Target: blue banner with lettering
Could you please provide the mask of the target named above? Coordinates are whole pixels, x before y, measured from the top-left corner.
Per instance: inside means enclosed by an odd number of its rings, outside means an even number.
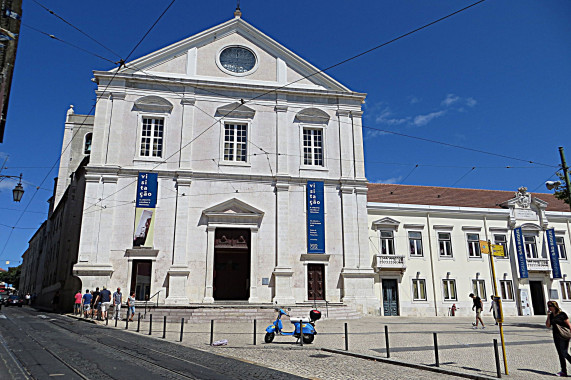
[[[308,253],[325,253],[325,240],[324,217],[324,183],[320,181],[307,181],[307,233]]]
[[[519,270],[520,278],[528,278],[528,273],[526,257],[524,248],[523,233],[521,227],[514,229],[514,236],[517,256],[518,266]]]
[[[550,258],[552,271],[552,278],[557,279],[562,278],[559,261],[559,255],[558,248],[556,243],[555,230],[553,229],[547,229],[546,232],[547,239]]]
[[[138,180],[136,202],[136,208],[155,208],[157,199],[158,177],[158,173],[139,173]]]

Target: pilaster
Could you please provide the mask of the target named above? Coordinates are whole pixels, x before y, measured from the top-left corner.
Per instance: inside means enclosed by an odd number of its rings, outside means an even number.
[[[126,101],[125,103],[126,94],[123,92],[112,92],[111,97],[112,108],[109,129],[108,141],[105,164],[117,165],[121,165],[121,158],[120,156],[124,150],[122,148],[124,142],[127,147],[132,142],[121,141],[125,138],[130,138],[127,134],[123,132],[126,107]]]
[[[276,140],[277,148],[276,152],[281,153],[289,153],[288,146],[288,132],[292,127],[290,123],[288,123],[287,116],[288,106],[281,102],[276,105],[274,109],[276,113],[276,134],[277,132]],[[288,175],[288,154],[277,154],[277,175]]]
[[[291,256],[289,249],[289,184],[285,183],[276,183],[275,187],[276,191],[276,266],[273,271],[275,288],[274,298],[274,302],[280,304],[291,304],[295,303],[295,299],[293,295],[292,286],[293,271],[292,267]]]
[[[181,136],[180,158],[179,166],[183,169],[192,169],[192,146],[191,142],[193,137],[196,98],[188,96],[181,100],[181,104],[183,108],[183,119],[181,125]]]
[[[216,228],[213,226],[207,226],[207,246],[206,269],[205,294],[203,301],[203,303],[214,303],[213,292],[213,281],[214,259],[215,230]]]
[[[364,148],[362,130],[362,119],[363,111],[351,111],[352,124],[353,130],[354,154],[355,176],[357,180],[366,180],[365,176],[364,153]]]
[[[352,124],[349,110],[343,110],[339,109],[337,113],[339,129],[339,134],[340,154],[339,156],[341,172],[341,179],[350,179],[354,178],[354,148]]]

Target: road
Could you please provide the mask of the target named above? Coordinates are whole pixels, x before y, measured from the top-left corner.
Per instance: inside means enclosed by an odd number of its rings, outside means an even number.
[[[115,329],[107,328],[55,314],[41,313],[29,308],[3,308],[0,312],[0,380],[41,379],[198,379],[304,379],[294,375],[211,353]]]

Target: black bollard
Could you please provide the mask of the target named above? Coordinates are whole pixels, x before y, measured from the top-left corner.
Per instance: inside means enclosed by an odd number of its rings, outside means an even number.
[[[184,341],[183,340],[183,336],[184,322],[184,318],[182,318],[181,321],[180,339],[180,342]]]
[[[435,366],[438,367],[439,367],[439,360],[438,349],[437,334],[435,331],[433,334],[434,343],[435,357]]]
[[[127,313],[126,324],[125,329],[128,329],[129,319],[129,317]]]
[[[493,339],[495,355],[496,369],[498,378],[501,378],[501,374],[500,361],[499,357],[498,344],[497,339]]]
[[[165,316],[163,316],[163,333],[162,338],[165,339],[166,337],[166,331],[167,317]]]
[[[386,348],[387,358],[390,358],[389,339],[388,332],[388,326],[385,325],[385,334]]]
[[[210,338],[210,345],[212,345],[213,341],[213,336],[214,324],[214,320],[211,320]]]
[[[139,312],[138,315],[137,330],[135,331],[140,332],[140,327],[141,315]]]
[[[345,351],[348,351],[348,323],[346,323],[344,324],[345,334]]]
[[[152,314],[149,314],[149,330],[148,335],[152,335]]]
[[[256,319],[254,319],[253,324],[253,345],[256,345]]]
[[[108,314],[106,317],[106,327],[108,324]]]
[[[303,325],[302,321],[300,320],[299,324],[300,332],[300,336],[299,334],[300,338],[299,337],[300,341],[300,345],[303,346],[304,342],[303,344],[303,339],[304,337],[302,325]]]
[[[118,319],[116,315],[115,316],[115,327],[117,327],[118,321]]]

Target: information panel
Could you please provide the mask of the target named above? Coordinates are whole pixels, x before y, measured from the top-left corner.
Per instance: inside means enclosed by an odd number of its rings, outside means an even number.
[[[517,256],[520,278],[528,278],[528,274],[526,257],[524,248],[523,235],[521,227],[514,229],[514,236]]]
[[[137,187],[135,218],[135,228],[133,240],[133,247],[153,247],[154,216],[157,198],[158,178],[157,173],[139,173]]]
[[[552,278],[557,279],[562,278],[560,267],[559,259],[559,255],[558,248],[556,244],[555,229],[547,229],[546,232],[547,239],[550,258],[552,271]]]
[[[325,239],[324,216],[324,183],[320,181],[307,181],[307,233],[308,253],[325,253]]]

